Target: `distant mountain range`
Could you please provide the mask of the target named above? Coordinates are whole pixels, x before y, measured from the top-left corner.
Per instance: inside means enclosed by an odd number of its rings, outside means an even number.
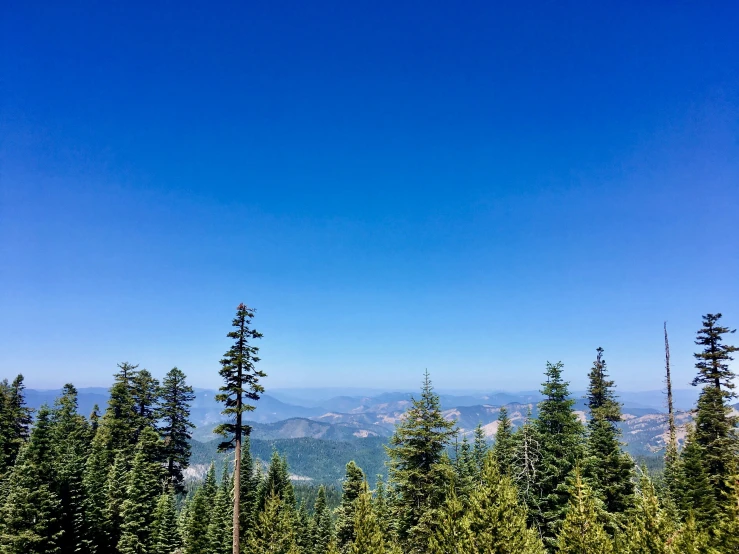
[[[258,401],[256,410],[248,414],[255,457],[265,464],[274,448],[286,456],[296,479],[335,482],[343,473],[343,467],[349,460],[358,458],[374,473],[383,472],[385,456],[383,446],[410,405],[414,393],[348,389],[292,389],[271,391]],[[540,393],[531,391],[478,393],[460,390],[457,394],[441,393],[440,398],[445,418],[456,421],[461,436],[470,436],[480,423],[488,439],[493,439],[497,431],[497,421],[502,405],[506,407],[514,427],[521,426],[529,412],[536,418]],[[621,426],[627,450],[634,456],[655,456],[663,449],[668,431],[662,391],[626,392],[620,393],[624,417]],[[224,456],[216,453],[217,439],[211,431],[221,420],[222,405],[215,401],[215,389],[195,389],[196,397],[192,405],[191,418],[197,426],[193,434],[193,464],[190,471],[192,479],[201,476],[212,458],[223,464]],[[675,391],[680,440],[684,439],[684,425],[692,420],[691,410],[699,393],[697,389]],[[104,411],[109,393],[103,388],[79,388],[79,411],[88,415],[96,403]],[[44,403],[52,405],[60,390],[26,390],[28,406],[37,409]],[[582,420],[586,419],[587,410],[583,392],[574,392],[575,409]]]

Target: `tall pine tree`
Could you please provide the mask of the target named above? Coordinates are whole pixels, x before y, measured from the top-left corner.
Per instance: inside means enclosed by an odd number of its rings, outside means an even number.
[[[250,327],[255,312],[242,303],[237,308],[236,316],[231,323],[234,330],[226,335],[233,340],[233,344],[221,361],[222,368],[219,373],[225,382],[215,400],[226,404],[222,413],[231,420],[217,426],[214,432],[227,438],[218,446],[222,451],[235,450],[235,459],[233,507],[233,526],[232,554],[240,554],[240,508],[241,448],[243,437],[250,434],[251,428],[243,422],[243,414],[256,408],[247,401],[257,401],[264,389],[259,380],[267,375],[255,367],[259,361],[258,350],[250,341],[261,338],[262,334]]]
[[[156,412],[159,432],[163,440],[163,454],[167,469],[168,479],[177,494],[184,492],[183,475],[183,470],[188,468],[191,450],[191,430],[194,426],[190,419],[190,404],[195,398],[192,387],[186,384],[186,375],[175,366],[166,375],[159,390],[160,403]]]

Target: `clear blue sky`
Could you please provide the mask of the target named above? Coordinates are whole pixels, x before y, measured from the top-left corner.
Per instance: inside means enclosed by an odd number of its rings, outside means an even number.
[[[623,390],[659,389],[662,379],[662,321],[669,320],[677,384],[684,387],[693,375],[692,341],[702,313],[722,311],[729,325],[739,326],[739,10],[737,2],[345,2],[73,2],[5,4],[0,21],[0,377],[23,371],[30,386],[107,385],[118,361],[129,360],[160,374],[176,364],[199,386],[214,386],[231,319],[239,301],[256,307],[267,386],[345,385],[416,388],[426,367],[440,388],[536,389],[547,360],[562,360],[574,387],[582,388],[597,346],[604,346],[612,375]]]

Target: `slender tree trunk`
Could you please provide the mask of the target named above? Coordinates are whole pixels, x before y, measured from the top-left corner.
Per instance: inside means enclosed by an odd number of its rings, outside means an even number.
[[[669,439],[669,446],[671,455],[676,454],[677,450],[676,437],[676,430],[674,414],[671,378],[670,355],[669,344],[667,330],[665,321],[664,326],[665,350],[666,378],[668,413]]]
[[[233,554],[240,554],[240,500],[241,454],[241,437],[237,436],[235,443],[234,497],[233,524]]]

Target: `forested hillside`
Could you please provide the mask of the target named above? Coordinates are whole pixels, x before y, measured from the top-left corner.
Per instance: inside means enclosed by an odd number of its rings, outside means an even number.
[[[651,413],[625,415],[601,348],[596,349],[585,400],[573,399],[562,363],[546,363],[539,401],[495,407],[494,442],[490,444],[477,407],[458,407],[450,418],[426,373],[420,393],[405,402],[403,411],[396,414],[389,436],[356,437],[352,428],[301,417],[277,431],[296,435],[295,429],[311,429],[324,438],[263,438],[275,428],[249,423],[248,414],[264,397],[256,341],[262,336],[250,326],[254,312],[240,304],[229,335],[232,345],[221,361],[222,386],[217,397],[224,415],[218,428],[220,444],[192,441],[194,392],[181,371],[174,367],[160,381],[144,368],[121,362],[104,405],[80,414],[77,389],[69,383],[50,404],[29,409],[22,375],[0,382],[0,554],[92,553],[97,554],[359,553],[673,554],[690,553],[723,554],[739,552],[739,455],[732,355],[737,349],[724,341],[734,332],[721,324],[721,314],[707,314],[697,335],[695,386],[702,391],[690,418],[674,409],[669,381],[669,355],[666,360],[669,407],[663,440],[649,449],[660,448],[663,469],[640,467],[624,448],[624,432],[638,431],[633,422],[663,416]]]

